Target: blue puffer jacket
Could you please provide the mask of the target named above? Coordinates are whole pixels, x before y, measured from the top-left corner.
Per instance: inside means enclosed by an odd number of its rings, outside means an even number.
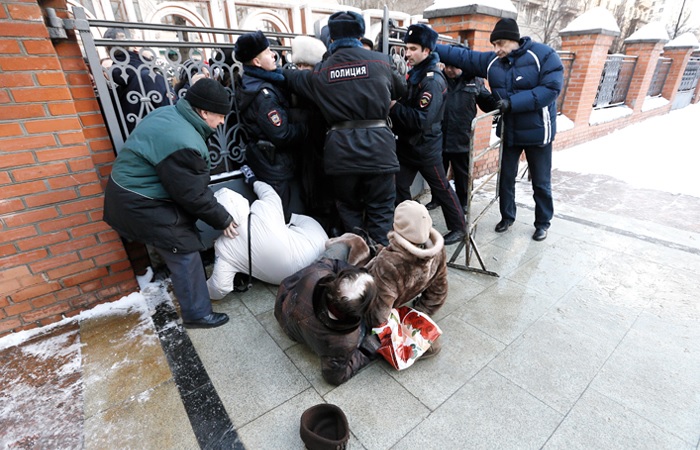
[[[562,88],[563,80],[563,67],[560,59],[555,50],[544,44],[533,42],[528,36],[520,39],[520,47],[504,58],[499,59],[495,52],[479,52],[455,46],[438,45],[436,50],[443,63],[459,67],[470,75],[487,78],[492,92],[497,99],[508,99],[511,104],[511,110],[498,125],[497,134],[501,136],[503,122],[505,122],[504,144],[511,146],[531,146],[548,144],[553,141],[556,133],[556,100]]]

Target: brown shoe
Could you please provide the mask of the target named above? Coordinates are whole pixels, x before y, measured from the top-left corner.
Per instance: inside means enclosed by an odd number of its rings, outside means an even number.
[[[432,343],[430,347],[419,359],[426,359],[431,358],[435,356],[440,353],[442,347],[441,342],[441,341],[438,337],[438,339]]]

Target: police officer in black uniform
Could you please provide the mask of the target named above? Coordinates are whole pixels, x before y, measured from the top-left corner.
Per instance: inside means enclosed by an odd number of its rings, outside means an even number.
[[[246,151],[246,160],[258,179],[271,185],[281,198],[286,222],[291,219],[292,184],[296,171],[296,160],[308,133],[306,124],[302,122],[293,122],[289,113],[290,105],[288,98],[278,85],[283,79],[282,71],[277,67],[274,53],[269,49],[269,41],[261,31],[257,31],[239,36],[235,46],[235,58],[244,64],[244,72],[242,78],[242,88],[237,91],[242,123],[246,130],[250,141]]]
[[[447,181],[442,159],[442,140],[441,122],[443,117],[447,87],[444,76],[437,66],[439,59],[437,54],[433,52],[439,35],[425,24],[414,24],[408,28],[403,40],[406,44],[406,56],[413,69],[409,71],[407,96],[392,106],[390,117],[394,125],[394,130],[398,136],[397,153],[401,166],[396,181],[397,189],[396,204],[411,198],[410,187],[419,171],[430,187],[433,198],[441,205],[449,231],[444,237],[446,245],[457,243],[466,236],[466,223],[464,214],[456,194]]]
[[[394,135],[387,122],[391,100],[399,98],[405,90],[404,80],[393,70],[388,56],[363,48],[360,40],[365,30],[364,18],[355,12],[335,12],[328,20],[330,36],[329,55],[311,71],[283,70],[284,75],[290,90],[313,100],[319,107],[330,128],[326,136],[324,148],[324,169],[333,179],[333,189],[337,208],[345,231],[355,232],[359,229],[367,232],[371,239],[388,246],[387,232],[392,228],[395,197],[394,175],[399,170]]]
[[[453,177],[455,190],[461,205],[466,213],[469,200],[468,195],[471,136],[471,124],[477,113],[477,104],[484,111],[488,112],[497,108],[497,101],[484,85],[483,79],[470,76],[457,67],[445,65],[443,72],[446,78],[448,89],[442,126],[443,138],[443,164],[446,174],[450,165],[452,166]],[[441,205],[434,199],[425,205],[428,210],[435,209]]]

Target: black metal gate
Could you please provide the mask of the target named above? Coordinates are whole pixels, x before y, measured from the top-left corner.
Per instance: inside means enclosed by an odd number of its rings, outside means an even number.
[[[691,57],[686,66],[680,84],[672,105],[671,109],[679,109],[689,105],[692,99],[700,77],[700,57]]]

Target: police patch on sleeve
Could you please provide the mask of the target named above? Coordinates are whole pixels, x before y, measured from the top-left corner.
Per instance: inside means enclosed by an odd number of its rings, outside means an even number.
[[[278,111],[276,110],[271,110],[267,115],[268,119],[275,127],[279,127],[282,126],[282,119]]]
[[[432,99],[432,95],[431,93],[426,91],[421,96],[419,102],[419,106],[421,109],[425,109],[429,106]]]

